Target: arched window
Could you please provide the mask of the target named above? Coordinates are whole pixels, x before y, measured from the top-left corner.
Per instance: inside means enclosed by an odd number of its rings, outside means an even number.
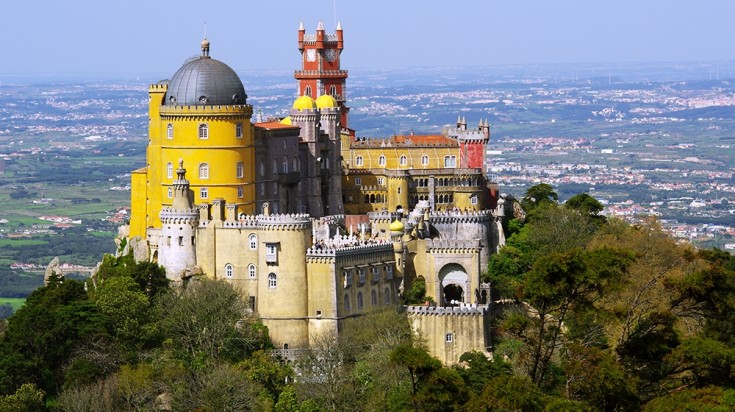
[[[256,266],[253,264],[249,264],[248,269],[248,277],[251,279],[255,279],[256,277]]]
[[[337,89],[335,85],[331,85],[329,94],[335,97],[337,96]]]
[[[268,276],[268,287],[271,288],[276,288],[277,286],[277,275],[274,273],[270,273]]]
[[[209,177],[209,167],[207,163],[201,163],[199,166],[199,178],[202,179],[208,179]]]
[[[292,162],[292,168],[294,172],[299,172],[298,158],[297,157],[293,157]]]
[[[237,194],[238,198],[243,198],[244,196],[244,190],[242,186],[238,186],[237,189]]]
[[[200,199],[208,199],[208,188],[204,187],[202,188],[200,188]]]
[[[355,162],[356,166],[363,166],[364,162],[363,157],[361,156],[357,156]]]
[[[407,164],[407,156],[403,155],[401,156],[400,157],[400,165],[402,166],[406,166]]]
[[[236,169],[236,174],[237,178],[243,178],[244,176],[244,166],[243,162],[237,162]]]
[[[249,249],[252,250],[256,250],[257,248],[257,235],[253,234],[250,234],[248,238],[249,242]]]
[[[312,97],[312,90],[310,85],[307,85],[304,92],[304,95]]]
[[[278,173],[278,167],[277,160],[275,159],[273,159],[272,167],[272,171],[273,175],[277,175]]]
[[[373,306],[377,306],[378,303],[377,298],[377,294],[375,290],[374,289],[371,293],[371,305]]]
[[[357,309],[359,310],[363,309],[363,297],[362,292],[359,292],[357,296]]]
[[[259,163],[259,169],[260,175],[261,177],[265,175],[265,165],[263,160],[262,159]]]
[[[390,290],[387,287],[384,292],[384,303],[386,304],[390,304],[391,302]]]
[[[173,190],[170,186],[168,189],[168,197],[169,199],[172,198],[173,194]]]
[[[198,130],[199,139],[208,139],[208,125],[205,123],[203,123],[199,125]]]
[[[169,139],[173,139],[174,134],[173,125],[174,124],[168,123],[167,128],[167,138]]]
[[[287,174],[288,172],[288,160],[286,156],[283,156],[282,161],[282,173]]]
[[[173,178],[173,171],[174,173],[173,165],[172,163],[168,163],[167,166],[167,178]]]
[[[234,270],[233,265],[228,263],[229,264],[226,264],[224,268],[225,270],[225,276],[228,278],[232,278]]]
[[[423,155],[421,159],[421,164],[424,166],[428,166],[429,164],[429,159],[428,155]]]
[[[382,154],[379,158],[379,166],[385,166],[386,164],[386,157],[383,155]]]
[[[345,293],[344,298],[344,310],[349,312],[351,310],[350,299],[349,295]]]

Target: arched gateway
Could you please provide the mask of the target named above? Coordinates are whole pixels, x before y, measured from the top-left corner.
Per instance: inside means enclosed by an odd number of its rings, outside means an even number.
[[[469,281],[467,273],[461,265],[457,264],[447,264],[439,271],[440,289],[442,302],[440,302],[442,306],[447,306],[464,302],[468,300],[467,291],[469,288]]]

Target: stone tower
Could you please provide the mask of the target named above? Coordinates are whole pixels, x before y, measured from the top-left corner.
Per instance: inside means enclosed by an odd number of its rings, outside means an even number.
[[[160,213],[160,218],[162,225],[158,246],[159,264],[165,268],[167,278],[176,281],[181,280],[187,271],[197,265],[196,252],[196,229],[199,223],[199,212],[193,203],[193,193],[190,189],[189,182],[186,178],[186,171],[183,167],[183,160],[179,160],[179,167],[177,171],[177,178],[173,183],[173,204],[162,209]]]

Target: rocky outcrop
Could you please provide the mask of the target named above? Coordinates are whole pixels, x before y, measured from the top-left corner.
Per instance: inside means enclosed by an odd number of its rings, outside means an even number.
[[[48,285],[51,278],[55,275],[59,278],[63,279],[64,275],[60,267],[60,262],[58,257],[54,257],[51,261],[45,270],[44,275],[44,285]]]

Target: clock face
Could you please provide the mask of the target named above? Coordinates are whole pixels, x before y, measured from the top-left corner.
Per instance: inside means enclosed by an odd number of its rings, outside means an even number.
[[[336,58],[336,50],[332,49],[327,49],[325,52],[325,57],[327,61],[331,62],[335,60]]]
[[[307,61],[308,61],[312,62],[316,60],[316,50],[314,49],[308,49],[307,52]]]

